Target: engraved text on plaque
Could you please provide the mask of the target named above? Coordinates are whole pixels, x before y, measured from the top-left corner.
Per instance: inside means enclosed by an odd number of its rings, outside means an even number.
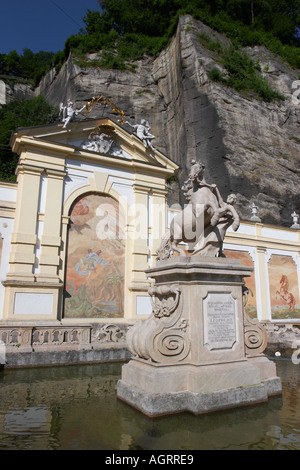
[[[215,292],[213,293],[209,293],[203,302],[204,322],[204,344],[209,350],[222,349],[231,349],[236,341],[236,323],[235,302],[230,293],[221,293]]]

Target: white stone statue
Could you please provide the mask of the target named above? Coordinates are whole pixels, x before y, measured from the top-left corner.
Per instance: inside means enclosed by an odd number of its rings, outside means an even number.
[[[85,104],[81,109],[77,110],[73,107],[73,102],[69,99],[66,106],[62,103],[61,102],[60,107],[59,120],[64,123],[63,128],[66,128],[69,123],[74,120],[74,118],[86,108]]]
[[[126,122],[127,124],[135,130],[135,134],[142,140],[145,147],[145,148],[150,147],[153,151],[154,149],[152,145],[151,140],[155,138],[156,137],[149,132],[151,128],[150,127],[148,122],[144,119],[142,119],[140,124],[132,125],[127,121]]]
[[[236,201],[236,195],[232,194],[228,197],[226,202],[224,202],[215,184],[210,185],[205,182],[204,175],[205,166],[200,162],[193,162],[188,179],[182,188],[189,202],[182,211],[175,216],[171,222],[170,229],[163,237],[160,248],[157,251],[157,259],[161,260],[169,258],[173,252],[178,252],[181,256],[185,256],[186,252],[177,245],[181,242],[195,245],[194,246],[192,255],[198,254],[202,256],[217,257],[224,256],[222,251],[226,230],[230,225],[235,232],[240,224],[240,218],[233,205]]]

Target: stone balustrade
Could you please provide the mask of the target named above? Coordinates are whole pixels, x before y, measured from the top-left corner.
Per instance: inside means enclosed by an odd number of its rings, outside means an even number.
[[[78,349],[92,349],[108,343],[117,343],[124,346],[126,342],[127,325],[106,324],[88,325],[71,325],[65,326],[61,325],[41,326],[0,326],[0,342],[5,345],[7,351],[12,352],[26,352],[47,350]]]

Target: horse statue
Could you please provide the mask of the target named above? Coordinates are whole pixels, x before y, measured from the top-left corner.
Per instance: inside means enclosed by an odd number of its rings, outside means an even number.
[[[185,250],[178,246],[181,241],[193,246],[193,250],[192,255],[199,253],[201,256],[224,257],[222,249],[226,230],[230,225],[235,232],[240,224],[240,219],[236,210],[233,206],[236,202],[236,195],[232,194],[228,197],[226,202],[224,202],[216,185],[214,184],[210,185],[205,182],[204,175],[205,166],[202,162],[192,161],[192,165],[188,179],[184,184],[182,188],[188,202],[184,209],[173,218],[170,225],[170,230],[163,236],[161,244],[156,253],[158,260],[163,260],[169,258],[174,252],[178,252],[182,256],[186,256]]]

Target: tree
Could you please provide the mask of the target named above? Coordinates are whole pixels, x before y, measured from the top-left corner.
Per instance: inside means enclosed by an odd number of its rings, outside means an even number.
[[[20,76],[21,74],[21,62],[20,57],[15,49],[6,55],[4,59],[4,69],[2,73],[12,76]]]
[[[46,71],[47,71],[54,57],[54,53],[50,52],[41,51],[37,53],[33,53],[29,48],[24,48],[22,57],[20,55],[21,74],[23,77],[30,78],[37,84],[41,75]]]
[[[288,44],[297,44],[297,40],[296,33],[300,23],[300,0],[272,0],[272,21],[271,30],[274,35],[280,39],[283,43]]]
[[[295,35],[300,21],[300,0],[224,0],[223,9],[231,18],[260,31],[270,32],[284,43],[289,44],[294,44],[296,39]]]
[[[0,179],[4,180],[15,181],[15,170],[18,160],[18,156],[12,152],[9,145],[11,134],[19,127],[26,127],[47,124],[55,121],[58,114],[57,110],[48,104],[41,95],[30,100],[22,100],[16,99],[0,108]]]
[[[103,17],[115,28],[118,33],[122,35],[126,33],[141,33],[152,37],[165,35],[170,25],[172,19],[179,9],[183,8],[188,3],[187,0],[117,0],[99,0],[99,4],[102,10]]]
[[[87,24],[87,31],[94,30],[96,24],[99,31],[104,32],[103,22],[111,27],[115,28],[118,33],[122,35],[126,33],[140,33],[151,36],[164,36],[174,20],[178,16],[177,12],[195,14],[199,17],[207,17],[208,13],[212,17],[222,14],[227,14],[232,20],[236,20],[255,29],[272,32],[277,37],[285,43],[290,43],[294,42],[296,30],[299,26],[300,16],[300,0],[116,0],[98,0],[102,12],[89,12],[86,18]]]
[[[85,25],[85,33],[89,35],[103,33],[109,33],[113,26],[113,22],[112,18],[109,18],[108,14],[104,11],[101,15],[99,11],[92,11],[88,9],[85,16],[83,18]]]
[[[33,84],[37,85],[44,74],[53,66],[58,70],[72,51],[79,57],[86,53],[103,51],[103,59],[100,65],[105,67],[126,68],[124,61],[137,60],[145,54],[157,55],[166,45],[175,31],[179,16],[185,14],[189,14],[228,36],[232,40],[244,46],[264,45],[280,55],[294,67],[298,68],[300,62],[298,49],[293,50],[281,45],[300,46],[300,0],[98,0],[100,11],[92,11],[88,9],[83,19],[85,26],[79,33],[71,36],[66,40],[64,50],[56,54],[42,51],[35,53],[25,48],[21,56],[15,50],[7,54],[0,54],[0,74],[12,77],[20,77],[33,80]]]
[[[36,86],[40,79],[49,69],[53,62],[55,55],[53,52],[49,52],[41,51],[37,53],[33,53],[29,48],[25,48],[22,55],[20,55],[14,50],[6,54],[0,54],[0,74],[10,77],[26,78],[33,81]]]

